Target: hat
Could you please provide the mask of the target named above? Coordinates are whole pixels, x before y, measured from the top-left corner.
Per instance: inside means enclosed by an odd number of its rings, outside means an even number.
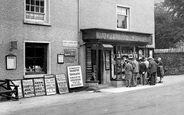
[[[153,58],[151,57],[149,57],[148,60],[153,60]]]

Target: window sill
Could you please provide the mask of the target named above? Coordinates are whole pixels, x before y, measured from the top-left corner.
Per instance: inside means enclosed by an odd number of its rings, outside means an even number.
[[[129,29],[117,28],[116,27],[117,30],[122,31],[129,31]]]
[[[43,22],[35,21],[24,20],[24,24],[34,25],[47,26],[52,26],[50,25],[52,24]]]
[[[32,78],[45,77],[43,76],[48,74],[46,74],[36,74],[32,75],[24,75],[24,78]]]

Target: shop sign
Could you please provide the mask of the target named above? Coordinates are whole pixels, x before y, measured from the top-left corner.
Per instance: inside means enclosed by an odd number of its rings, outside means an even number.
[[[31,79],[27,79],[29,80],[22,80],[23,85],[23,89],[24,97],[31,97],[35,95],[34,92],[33,80]]]
[[[66,47],[78,47],[77,41],[73,41],[63,40],[63,46]]]
[[[151,40],[151,36],[148,37],[140,35],[128,35],[124,34],[110,33],[102,33],[98,32],[97,34],[97,38],[101,39],[105,39],[118,40],[130,41],[143,42],[149,42],[150,44]]]
[[[64,93],[68,93],[69,92],[68,89],[67,80],[66,82],[65,74],[60,74],[56,75],[56,80],[58,89],[60,94]]]
[[[68,72],[69,86],[71,88],[79,87],[83,86],[82,74],[81,70],[81,66],[68,66],[67,68]]]

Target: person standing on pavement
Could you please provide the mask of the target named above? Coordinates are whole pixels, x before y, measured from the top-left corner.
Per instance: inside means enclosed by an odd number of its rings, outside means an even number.
[[[126,61],[125,70],[125,77],[126,83],[126,87],[131,87],[132,71],[132,68],[133,70],[132,65],[131,63],[130,65],[130,60],[127,59]]]
[[[147,68],[146,69],[146,64],[145,64],[143,59],[140,59],[139,69],[139,73],[142,86],[143,85],[145,85],[145,75]]]
[[[133,77],[132,78],[133,82],[133,86],[137,86],[137,79],[139,76],[139,62],[135,59],[137,58],[134,58],[132,63],[133,69]]]
[[[147,69],[145,74],[145,77],[148,78],[149,76],[148,77],[148,73],[147,70],[148,72],[149,63],[148,59],[145,57],[143,59]]]
[[[155,85],[156,83],[156,75],[158,66],[156,62],[155,62],[153,58],[150,57],[149,59],[149,63],[150,75],[151,73],[150,78],[150,85]]]
[[[158,61],[158,65],[157,76],[161,77],[160,78],[160,81],[157,83],[162,83],[163,82],[162,79],[164,75],[164,69],[163,64],[160,57],[159,57],[157,61]]]

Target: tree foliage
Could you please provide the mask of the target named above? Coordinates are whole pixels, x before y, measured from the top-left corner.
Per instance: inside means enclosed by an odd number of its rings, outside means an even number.
[[[178,47],[178,42],[180,42],[180,43],[184,41],[184,1],[182,0],[165,0],[164,2],[155,4],[155,33],[156,47],[157,49],[170,48]]]

